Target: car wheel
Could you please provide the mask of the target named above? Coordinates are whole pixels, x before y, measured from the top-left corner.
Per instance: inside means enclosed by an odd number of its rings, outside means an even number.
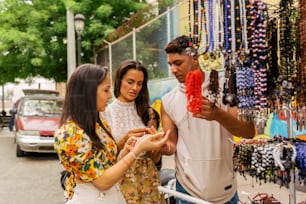
[[[19,145],[17,145],[16,150],[16,155],[17,157],[21,157],[25,155],[25,152],[21,150]]]

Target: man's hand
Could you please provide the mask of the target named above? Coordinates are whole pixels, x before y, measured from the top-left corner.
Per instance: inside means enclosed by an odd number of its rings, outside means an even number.
[[[212,102],[207,98],[203,96],[202,99],[202,111],[195,115],[193,115],[194,117],[201,118],[206,120],[211,121],[215,120],[217,111],[219,110],[219,107],[216,106],[214,102]]]

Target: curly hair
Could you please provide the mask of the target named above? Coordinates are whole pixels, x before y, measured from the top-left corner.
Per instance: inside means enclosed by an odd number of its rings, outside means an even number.
[[[190,38],[184,35],[183,35],[174,39],[170,42],[168,43],[164,49],[167,54],[172,53],[177,53],[181,54],[185,52],[188,47],[189,49],[191,43]]]

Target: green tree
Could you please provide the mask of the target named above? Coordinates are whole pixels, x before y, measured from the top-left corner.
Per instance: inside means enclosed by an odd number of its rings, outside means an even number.
[[[30,76],[35,76],[39,75],[44,77],[58,79],[57,75],[64,75],[66,72],[66,50],[64,41],[63,41],[66,36],[65,13],[65,9],[64,4],[60,1],[32,1],[7,0],[2,2],[1,1],[0,22],[1,26],[0,31],[0,79],[1,83],[13,81],[16,78],[26,78]]]
[[[93,54],[101,45],[105,37],[130,18],[134,14],[138,11],[148,6],[144,3],[139,3],[139,0],[78,0],[80,1],[66,0],[1,0],[0,6],[0,85],[8,82],[12,82],[17,78],[25,78],[33,76],[41,76],[49,79],[53,79],[58,82],[66,81],[67,75],[67,64],[66,33],[67,29],[66,16],[66,8],[70,8],[75,13],[82,13],[86,18],[84,31],[82,35],[82,47],[83,55],[82,62],[93,62]]]

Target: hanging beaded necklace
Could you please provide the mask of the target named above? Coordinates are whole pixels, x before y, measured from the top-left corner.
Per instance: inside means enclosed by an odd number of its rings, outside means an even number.
[[[242,28],[242,34],[241,38],[242,42],[242,46],[246,55],[250,54],[249,53],[247,38],[247,19],[246,4],[250,2],[248,0],[247,2],[244,0],[239,0],[240,8],[240,17]]]
[[[281,9],[282,11],[280,15],[280,66],[279,86],[281,102],[286,103],[291,103],[293,98],[295,94],[294,88],[296,84],[293,83],[297,80],[292,77],[295,76],[297,72],[296,67],[296,62],[295,57],[296,55],[294,45],[296,45],[295,30],[297,30],[295,25],[295,21],[294,8],[291,2],[282,0],[280,3]]]
[[[299,79],[300,89],[297,94],[299,103],[302,104],[306,104],[306,49],[305,51],[306,43],[306,0],[300,0],[299,5],[300,9],[299,16],[299,24],[300,42],[299,40],[300,52],[301,60],[299,68],[299,72],[298,76],[300,77]],[[306,121],[306,117],[304,120]]]
[[[192,43],[194,47],[197,47],[198,46],[199,38],[199,20],[198,15],[199,17],[198,12],[199,14],[198,0],[193,0],[193,19],[194,23],[193,34],[191,40],[192,38]]]
[[[200,3],[201,12],[200,13],[200,21],[201,25],[200,30],[200,36],[201,42],[198,53],[201,54],[207,52],[208,47],[208,43],[207,38],[208,40],[208,34],[206,28],[206,12],[205,5],[204,1],[206,0],[201,0]]]
[[[235,49],[236,47],[235,53],[236,51],[239,57],[241,50],[242,33],[241,26],[242,28],[241,19],[241,10],[242,8],[240,4],[240,0],[236,0],[234,1],[235,5]]]
[[[222,11],[223,11],[222,7],[221,0],[216,0],[216,5],[218,9],[218,30],[217,37],[218,35],[217,43],[218,41],[217,49],[221,50],[223,49],[224,39],[224,22],[223,24],[224,19],[223,16],[224,16]]]
[[[187,110],[193,113],[193,115],[195,115],[202,111],[202,93],[201,86],[203,79],[202,71],[198,69],[198,70],[188,72],[187,77],[186,75],[186,80],[185,84],[186,86],[187,106]]]
[[[215,38],[214,25],[215,21],[214,23],[213,7],[213,0],[208,0],[208,10],[209,20],[208,18],[209,22],[209,42],[208,51],[210,52],[214,52],[215,46]]]
[[[228,2],[228,0],[224,0],[224,31],[225,29],[224,34],[224,44],[225,42],[224,46],[225,50],[226,53],[230,52],[229,45],[229,41],[230,41],[229,37],[230,33],[230,26],[229,28],[230,21],[229,23],[230,19],[230,15],[229,11],[230,5]]]
[[[232,71],[232,74],[236,75],[236,85],[238,101],[239,101],[238,106],[238,115],[240,120],[247,121],[253,121],[254,119],[255,96],[254,95],[254,72],[251,66],[252,62],[248,55],[249,53],[247,37],[248,33],[248,26],[249,21],[247,21],[248,18],[246,9],[248,4],[249,6],[249,1],[239,0],[239,2],[236,1],[236,15],[240,15],[235,17],[236,23],[236,28],[237,26],[241,29],[236,30],[236,40],[237,38],[236,45],[237,47],[235,55],[238,57],[233,59],[234,63],[235,71]],[[239,6],[239,12],[237,11]]]
[[[190,40],[190,47],[196,50],[195,52],[199,51],[199,46],[201,51],[203,47],[198,43],[207,39],[207,50],[210,58],[214,61],[218,56],[220,59],[220,55],[216,55],[216,48],[220,43],[220,35],[222,36],[219,31],[220,27],[216,15],[216,3],[219,8],[219,1],[213,0],[208,0],[206,3],[205,0],[197,1],[199,0],[193,0],[193,11],[194,19],[193,34],[191,29],[189,30]],[[202,71],[199,69],[194,71],[189,71],[186,77],[186,93],[188,102],[187,109],[194,114],[197,114],[201,110],[201,106],[202,94],[201,85],[203,81],[202,75]],[[219,87],[218,72],[213,69],[218,69],[220,66],[209,64],[212,68],[210,76],[209,93],[209,97],[214,103],[219,94]],[[189,1],[189,14],[191,14],[191,1]],[[201,27],[202,34],[199,35],[198,31],[199,29],[199,23]],[[191,15],[189,15],[189,25],[191,28]],[[201,35],[202,39],[199,39]],[[200,18],[200,23],[198,22]],[[208,31],[206,36],[206,31]],[[206,45],[203,46],[206,47]]]
[[[232,107],[237,106],[239,102],[239,98],[237,96],[237,70],[241,65],[239,58],[239,53],[241,49],[241,32],[242,32],[240,23],[241,11],[240,12],[241,7],[238,0],[231,1],[224,1],[224,34],[225,38],[224,43],[226,52],[223,52],[224,56],[225,64],[225,76],[226,80],[225,80],[223,93],[224,93],[222,102],[226,105],[228,104]]]
[[[266,54],[266,44],[265,46],[266,31],[265,22],[266,18],[264,14],[267,8],[265,3],[261,0],[255,0],[254,5],[253,3],[252,9],[253,21],[251,22],[252,28],[252,67],[254,70],[254,79],[255,83],[254,85],[254,89],[256,108],[259,112],[264,111],[267,107],[267,72],[265,64]]]
[[[203,15],[204,9],[200,8],[201,12],[199,14],[199,9],[201,5],[202,8],[203,2],[199,2],[198,0],[194,0],[191,2],[191,0],[189,2],[189,46],[186,50],[186,54],[189,54],[190,58],[191,57],[198,54],[197,53],[199,49],[201,40],[199,36],[199,24],[202,26],[205,24],[201,21],[203,20],[204,22]],[[201,100],[202,102],[202,94],[201,85],[203,80],[202,77],[202,71],[198,69],[193,71],[189,71],[186,77],[185,85],[186,85],[187,108],[187,110],[195,114],[199,113],[202,109],[202,105]],[[193,21],[194,25],[193,28],[193,32],[192,34],[191,23],[191,4],[193,5]],[[200,18],[201,22],[199,23],[199,16],[200,16]],[[201,30],[206,30],[202,28],[201,28]],[[203,33],[202,35],[201,36],[203,37]]]
[[[278,37],[277,32],[278,34],[277,23],[277,19],[273,18],[268,22],[267,41],[268,45],[267,54],[268,77],[267,85],[268,89],[268,94],[269,98],[268,99],[269,109],[274,112],[276,100],[278,98],[276,90],[277,86],[277,79],[279,75],[278,60]]]
[[[192,27],[191,22],[192,24],[191,17],[191,0],[189,0],[188,7],[188,22],[189,34],[189,38],[192,39]]]
[[[230,7],[231,19],[231,51],[233,54],[236,50],[236,43],[235,28],[235,1],[233,0],[230,1],[231,5]]]

